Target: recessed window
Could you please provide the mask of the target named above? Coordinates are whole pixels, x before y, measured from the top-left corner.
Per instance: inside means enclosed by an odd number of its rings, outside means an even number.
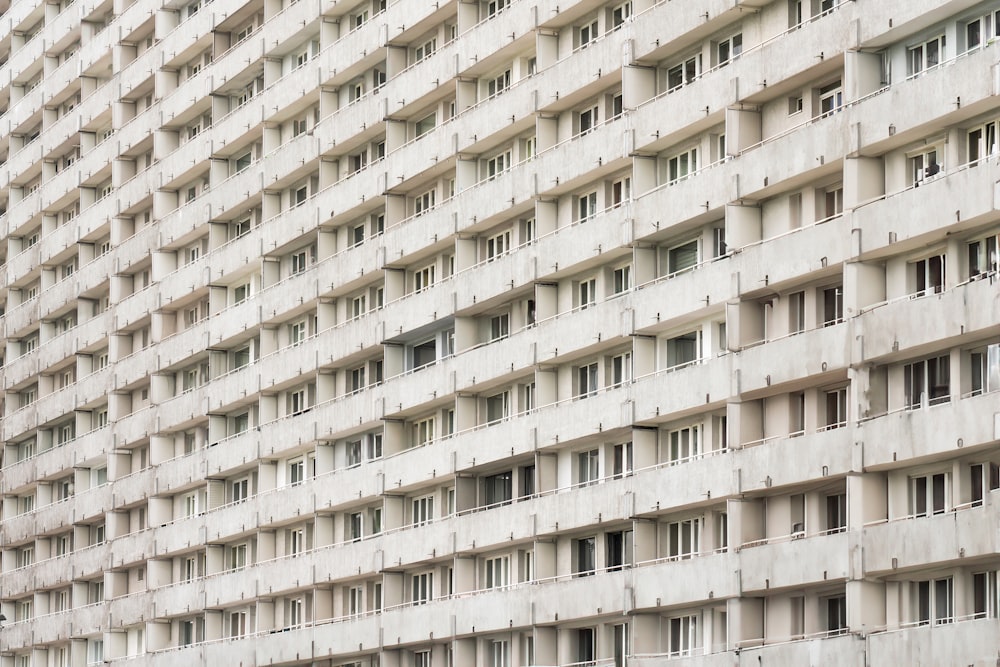
[[[908,48],[907,54],[908,58],[908,74],[913,75],[936,66],[944,59],[946,41],[944,35],[939,35],[929,40]]]
[[[739,33],[725,39],[719,41],[716,48],[717,60],[717,65],[721,66],[740,55],[742,51],[742,34]]]
[[[696,54],[671,67],[667,71],[667,91],[673,91],[694,81],[701,73],[701,67],[702,59],[701,54]]]

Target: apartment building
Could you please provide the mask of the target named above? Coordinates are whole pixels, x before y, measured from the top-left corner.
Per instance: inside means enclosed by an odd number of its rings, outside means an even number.
[[[996,665],[1000,626],[1000,445],[1000,139],[1000,0],[169,0],[0,0],[0,319],[3,325],[0,491],[0,667],[211,664],[346,667]]]

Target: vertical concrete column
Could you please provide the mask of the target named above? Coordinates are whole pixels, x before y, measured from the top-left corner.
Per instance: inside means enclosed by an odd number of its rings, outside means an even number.
[[[889,83],[884,80],[883,69],[883,54],[876,52],[865,52],[858,50],[849,50],[844,53],[844,71],[843,88],[845,96],[845,102],[852,102],[879,90]]]
[[[734,156],[751,146],[759,143],[762,139],[762,126],[760,111],[735,108],[726,109],[726,147],[728,156]]]
[[[725,219],[727,246],[732,249],[739,249],[762,240],[762,232],[761,209],[755,205],[728,204],[726,208],[726,221]]]
[[[871,262],[847,262],[844,266],[844,285],[843,294],[845,319],[856,315],[864,308],[883,301],[887,298],[886,285],[886,274],[884,264]]]
[[[848,210],[860,204],[874,199],[886,194],[885,173],[885,164],[882,157],[853,157],[844,160],[844,209]]]
[[[623,106],[627,109],[633,109],[656,96],[656,67],[639,66],[626,63],[622,70],[622,96]]]
[[[846,582],[847,623],[851,632],[867,632],[873,629],[884,627],[887,621],[887,611],[889,604],[886,588],[887,584],[883,582],[873,582],[861,580],[855,580]],[[899,582],[893,582],[893,585],[898,586]]]

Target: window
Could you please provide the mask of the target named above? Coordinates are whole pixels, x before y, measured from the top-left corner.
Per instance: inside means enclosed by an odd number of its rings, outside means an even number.
[[[1000,344],[991,344],[984,348],[970,352],[971,389],[972,394],[977,395],[987,392],[991,392],[1000,389]]]
[[[233,288],[233,298],[234,304],[239,304],[246,300],[250,294],[250,283],[244,283],[246,284],[238,285]]]
[[[586,485],[599,480],[599,449],[594,449],[589,451],[579,452],[576,456],[577,460],[578,482],[582,485]]]
[[[614,7],[612,11],[612,28],[616,28],[621,25],[632,16],[632,4],[631,0],[627,1]]]
[[[435,113],[432,113],[416,121],[415,126],[415,137],[419,137],[425,134],[435,127],[436,123],[436,117]]]
[[[488,424],[496,423],[510,416],[510,391],[504,391],[500,393],[486,398],[486,415]]]
[[[613,464],[613,474],[616,479],[633,472],[633,450],[632,441],[614,445],[612,454]]]
[[[612,357],[612,380],[613,386],[619,386],[632,380],[632,352],[626,352]]]
[[[492,97],[501,93],[511,86],[511,71],[508,69],[497,76],[490,79],[487,86],[487,92],[489,97]]]
[[[976,618],[996,618],[1000,609],[1000,598],[998,598],[997,575],[996,571],[973,573],[973,612]]]
[[[351,318],[357,318],[367,312],[366,301],[366,295],[362,294],[351,299]]]
[[[350,383],[349,388],[352,393],[362,390],[366,385],[365,379],[366,369],[364,365],[350,370]]]
[[[357,172],[367,166],[368,160],[368,155],[366,150],[364,150],[359,153],[350,155],[348,159],[348,172],[352,174]]]
[[[672,522],[667,524],[667,556],[671,558],[685,559],[698,554],[700,547],[700,537],[703,520],[699,517],[680,521]]]
[[[493,179],[498,175],[510,169],[511,165],[511,151],[507,150],[488,159],[485,166],[486,170],[486,179]]]
[[[198,514],[198,497],[197,493],[192,493],[190,494],[186,494],[183,498],[183,517],[191,517]]]
[[[826,531],[830,533],[841,532],[847,528],[847,505],[846,494],[840,493],[826,496]]]
[[[700,358],[700,350],[701,336],[700,331],[695,331],[672,338],[667,341],[667,367],[670,368],[681,366],[695,362]]]
[[[509,642],[505,640],[491,640],[488,646],[488,660],[487,667],[510,667],[510,661]]]
[[[179,623],[179,635],[178,644],[181,646],[187,646],[204,640],[204,624],[202,619],[198,619],[184,620]]]
[[[411,575],[411,600],[413,604],[424,604],[433,598],[433,572],[424,572],[422,573]],[[427,653],[429,658],[429,651]]]
[[[289,462],[288,466],[289,480],[289,485],[298,485],[305,481],[306,477],[306,470],[304,458],[299,458]]]
[[[308,198],[308,185],[303,185],[293,190],[292,197],[292,206],[297,207],[303,205]]]
[[[631,179],[629,176],[613,181],[611,197],[613,207],[617,207],[621,205],[625,202],[631,200]]]
[[[847,387],[837,389],[825,392],[826,416],[826,421],[825,426],[827,429],[838,428],[846,425],[848,419],[847,402]]]
[[[230,492],[231,501],[235,503],[245,501],[249,496],[249,478],[244,478],[239,480],[234,481],[231,483]]]
[[[239,637],[244,636],[247,632],[247,612],[243,611],[234,611],[229,613],[228,636],[231,637]]]
[[[801,291],[788,294],[789,324],[789,333],[798,333],[805,330],[805,292]]]
[[[680,617],[670,618],[669,623],[669,644],[668,649],[670,656],[691,656],[701,647],[701,638],[698,625],[698,615],[686,615]]]
[[[254,32],[255,28],[254,22],[250,22],[250,23],[232,33],[232,38],[233,46],[241,42]]]
[[[34,548],[31,546],[26,546],[16,551],[16,568],[22,568],[30,566],[34,563]]]
[[[575,545],[574,554],[576,562],[576,566],[574,572],[579,576],[585,576],[592,575],[596,569],[596,537],[588,537],[575,540]]]
[[[800,95],[796,95],[788,97],[788,114],[793,115],[799,113],[803,110],[803,97]]]
[[[697,266],[699,259],[699,241],[695,239],[682,244],[668,249],[667,254],[667,275],[673,275]]]
[[[944,59],[945,43],[945,35],[940,35],[927,41],[908,48],[908,74],[913,75],[936,66]]]
[[[434,440],[435,436],[435,421],[434,417],[430,417],[415,422],[413,425],[414,439],[414,446],[420,446],[428,443]]]
[[[997,35],[997,30],[1000,25],[1000,9],[968,22],[965,27],[966,49],[971,50],[989,42]]]
[[[287,553],[290,555],[294,555],[301,554],[306,548],[306,536],[304,528],[296,528],[288,530],[287,541]]]
[[[535,136],[533,135],[522,140],[521,144],[522,148],[521,156],[522,160],[527,160],[533,158],[536,153],[537,141]]]
[[[363,588],[359,586],[353,586],[348,589],[348,600],[347,611],[350,616],[355,616],[359,615],[364,611],[363,600]]]
[[[967,135],[968,147],[967,159],[971,166],[975,166],[979,160],[989,156],[996,156],[1000,151],[997,141],[997,137],[1000,132],[1000,121],[994,120],[969,130]],[[997,16],[1000,17],[1000,11]]]
[[[943,172],[943,167],[939,160],[939,152],[943,152],[937,147],[933,147],[929,149],[923,149],[915,153],[908,154],[908,158],[913,186],[919,186],[922,181],[928,181],[932,180]]]
[[[483,486],[485,505],[490,506],[509,502],[512,498],[512,471],[505,471],[505,472],[488,476],[483,479]]]
[[[207,318],[209,305],[207,299],[191,307],[184,309],[184,321],[185,327],[190,327]],[[149,328],[142,329],[143,345],[144,349],[149,342],[145,340],[148,336]]]
[[[309,253],[305,250],[301,250],[292,254],[290,260],[290,274],[293,275],[304,272],[308,266]]]
[[[248,553],[248,545],[245,543],[231,546],[229,556],[229,570],[237,570],[246,567],[248,563],[247,557]]]
[[[911,263],[911,274],[914,280],[914,296],[920,296],[930,293],[939,293],[944,290],[946,261],[946,256],[942,254],[922,259]]]
[[[418,292],[424,290],[435,282],[435,265],[431,264],[415,271],[414,274],[414,291]]]
[[[307,331],[306,321],[302,320],[289,325],[289,344],[293,346],[301,344],[306,339]]]
[[[234,240],[248,234],[251,230],[251,221],[249,216],[229,224],[229,240]]]
[[[351,247],[355,247],[363,243],[365,234],[365,224],[361,224],[351,228],[349,231],[349,239]]]
[[[599,36],[598,29],[598,23],[596,19],[595,19],[579,27],[578,28],[578,46],[582,48],[594,41]]]
[[[593,363],[588,365],[580,366],[577,370],[577,397],[582,398],[596,395],[599,388],[598,383],[598,363]]]
[[[509,585],[510,557],[506,555],[493,558],[489,558],[484,561],[485,580],[484,585],[487,589],[504,587]]]
[[[911,620],[923,624],[932,623],[936,625],[948,623],[954,621],[954,598],[953,581],[951,577],[933,580],[917,581],[910,583]]]
[[[919,517],[934,514],[941,514],[950,509],[950,474],[946,472],[936,473],[911,477],[909,481],[909,495],[910,515]]]
[[[843,322],[843,287],[839,285],[837,286],[823,289],[822,293],[823,303],[823,326],[829,326]]]
[[[414,215],[419,215],[433,208],[436,202],[436,193],[435,189],[431,189],[415,197],[414,202]]]
[[[487,4],[487,17],[492,17],[500,11],[509,6],[511,0],[490,0]]]
[[[362,458],[362,443],[360,439],[346,442],[346,465],[349,467],[360,465]]]
[[[233,351],[233,368],[236,369],[241,368],[250,364],[252,359],[251,347],[247,346]]]
[[[294,59],[294,68],[297,69],[304,66],[308,62],[310,58],[310,50],[308,44],[306,47],[295,54]]]
[[[532,382],[523,386],[523,400],[522,404],[525,413],[535,408],[535,383]]]
[[[946,402],[950,399],[949,356],[941,356],[904,365],[904,377],[905,407],[909,409],[918,408],[925,404],[933,405]]]
[[[415,63],[419,62],[432,54],[436,49],[436,38],[432,38],[415,47],[414,52],[414,58],[413,62]]]
[[[716,48],[717,60],[717,65],[721,66],[740,55],[742,51],[742,34],[739,33],[728,38],[719,41]]]
[[[240,414],[233,416],[233,434],[237,434],[242,433],[248,430],[250,425],[249,418],[249,413],[245,412]]]
[[[1000,267],[1000,254],[998,254],[998,235],[992,235],[985,238],[974,241],[967,244],[969,273],[969,278],[973,279],[988,275],[996,274]]]
[[[632,556],[633,534],[632,530],[610,532],[606,534],[606,563],[608,571],[616,571],[621,569],[627,565],[632,565]]]
[[[244,154],[239,156],[235,159],[235,173],[240,173],[249,167],[252,163],[252,153],[248,151]]]
[[[422,525],[429,522],[433,519],[433,509],[434,501],[433,494],[419,498],[413,499],[412,504],[412,516],[411,525]]]
[[[686,177],[698,170],[698,148],[692,148],[688,150],[668,158],[667,164],[668,168],[668,183],[674,183]]]
[[[522,581],[527,582],[534,580],[534,569],[533,565],[534,561],[533,554],[534,556],[533,550],[527,550],[520,553],[521,568],[522,576]]]
[[[701,53],[686,59],[667,70],[667,91],[673,91],[694,81],[701,73]]]
[[[819,89],[819,110],[821,115],[826,115],[834,112],[840,109],[843,105],[843,93],[841,81],[837,80]]]
[[[372,460],[381,458],[383,455],[383,435],[380,433],[369,435],[367,442],[367,453],[368,459]]]
[[[509,252],[511,245],[511,230],[507,230],[490,237],[486,241],[486,248],[487,260],[491,260]]]
[[[668,435],[668,461],[677,462],[684,461],[698,456],[701,451],[701,443],[702,437],[700,424],[670,431]]]
[[[299,119],[294,119],[292,122],[292,136],[296,137],[300,136],[304,134],[308,131],[308,123],[307,118],[304,117]]]
[[[309,408],[306,388],[302,388],[288,393],[288,410],[289,414],[294,415],[300,414],[306,411]]]
[[[614,269],[613,274],[613,294],[621,294],[630,290],[632,286],[631,281],[631,265],[626,265]]]
[[[577,212],[579,221],[584,221],[596,215],[597,211],[597,192],[596,191],[580,195],[577,199]]]
[[[578,113],[579,134],[584,134],[591,131],[597,126],[599,119],[599,112],[598,107],[595,105]]]
[[[103,663],[104,659],[104,644],[103,639],[87,639],[87,664],[96,664]]]
[[[16,460],[21,461],[29,459],[33,457],[35,453],[35,441],[33,439],[18,443]]]
[[[581,310],[596,304],[596,279],[592,278],[579,281],[578,286],[578,306]]]

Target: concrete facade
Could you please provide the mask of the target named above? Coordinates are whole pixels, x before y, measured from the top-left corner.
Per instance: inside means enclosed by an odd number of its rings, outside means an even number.
[[[374,667],[996,665],[1000,631],[1000,446],[1000,45],[1000,1],[942,0],[195,0],[0,0],[0,319],[3,323],[0,494],[0,667],[78,667],[94,664]]]

